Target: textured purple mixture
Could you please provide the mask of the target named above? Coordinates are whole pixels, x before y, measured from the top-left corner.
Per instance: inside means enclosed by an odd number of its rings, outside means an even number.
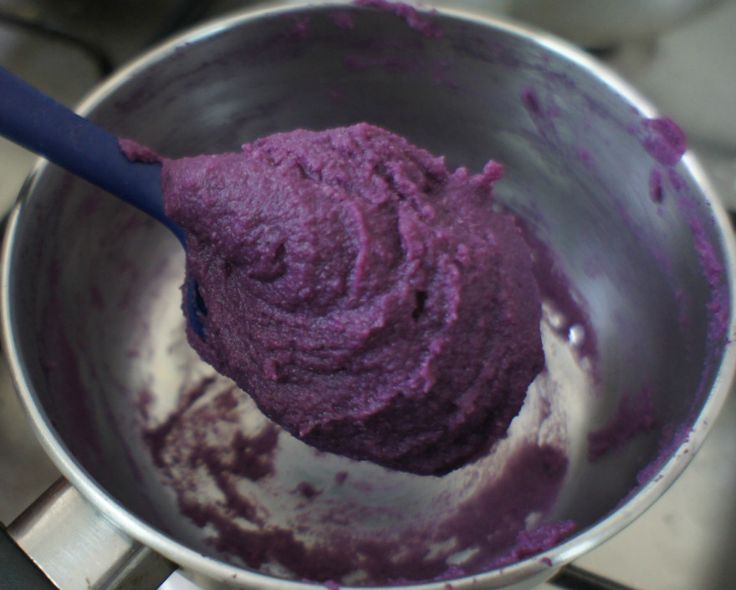
[[[442,474],[474,459],[502,437],[522,405],[528,386],[544,365],[540,331],[541,299],[532,272],[530,251],[512,217],[493,211],[492,185],[502,174],[501,166],[490,161],[479,175],[462,168],[450,172],[442,159],[381,128],[362,124],[319,132],[299,130],[267,137],[243,146],[241,152],[163,161],[162,181],[167,214],[187,231],[187,273],[197,281],[207,310],[204,340],[190,330],[189,341],[204,359],[247,391],[265,414],[299,438],[319,449],[419,474]]]

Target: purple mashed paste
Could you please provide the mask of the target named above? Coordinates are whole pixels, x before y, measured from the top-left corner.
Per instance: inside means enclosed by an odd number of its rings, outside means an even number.
[[[652,168],[650,172],[649,182],[650,196],[655,203],[662,203],[664,199],[664,190],[662,173],[656,168]]]
[[[349,12],[345,11],[336,11],[331,14],[331,17],[336,26],[340,28],[349,30],[353,29],[355,25],[353,17]]]
[[[450,173],[442,159],[385,130],[366,124],[318,132],[300,130],[271,136],[244,146],[241,152],[163,161],[162,181],[167,215],[187,231],[187,273],[196,280],[207,309],[204,340],[189,330],[189,341],[204,359],[247,391],[265,414],[299,438],[318,449],[418,474],[443,474],[479,456],[503,436],[522,404],[528,387],[544,365],[540,333],[541,305],[529,249],[513,217],[492,210],[492,185],[502,174],[501,166],[491,161],[475,176],[462,167]]]

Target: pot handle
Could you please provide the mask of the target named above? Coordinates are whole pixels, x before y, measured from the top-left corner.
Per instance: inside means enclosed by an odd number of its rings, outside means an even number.
[[[174,564],[128,536],[112,524],[88,502],[64,478],[57,481],[0,534],[0,569],[5,581],[15,581],[9,587],[33,590],[61,589],[120,590],[140,590],[146,588],[157,588],[177,568]]]
[[[3,582],[12,588],[23,588],[31,590],[53,590],[57,588],[44,574],[27,554],[18,546],[5,528],[0,525],[0,571],[3,577]]]
[[[583,569],[571,564],[563,567],[548,583],[564,590],[635,590],[631,588]]]

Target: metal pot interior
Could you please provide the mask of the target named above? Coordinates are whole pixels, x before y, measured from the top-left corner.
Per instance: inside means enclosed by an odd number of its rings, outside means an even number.
[[[303,565],[293,551],[278,562],[249,550],[264,542],[263,531],[281,531],[313,557],[350,558],[318,549],[328,540],[349,543],[354,562],[341,582],[387,584],[392,579],[423,580],[437,573],[432,569],[411,569],[397,553],[386,579],[367,579],[360,569],[373,557],[436,530],[473,496],[489,494],[476,517],[491,532],[509,491],[493,485],[510,466],[521,471],[538,468],[523,462],[529,449],[554,448],[566,457],[567,468],[553,477],[554,498],[529,498],[527,523],[573,521],[580,536],[625,504],[638,512],[635,490],[654,476],[687,438],[705,428],[701,414],[715,384],[725,348],[711,313],[719,302],[728,309],[728,287],[715,268],[727,268],[729,257],[703,189],[686,164],[663,165],[648,150],[645,117],[611,81],[554,44],[496,24],[438,14],[432,20],[442,36],[424,35],[391,13],[347,7],[314,8],[237,18],[148,56],[120,75],[88,104],[88,116],[121,136],[133,138],[170,157],[224,151],[266,134],[301,127],[317,129],[364,121],[382,125],[447,158],[476,170],[492,157],[507,167],[496,198],[524,218],[531,232],[550,247],[590,325],[559,332],[562,310],[549,301],[543,326],[548,369],[535,383],[510,435],[492,455],[443,478],[416,477],[318,453],[269,426],[244,394],[201,362],[186,343],[179,288],[184,275],[183,251],[165,228],[91,186],[49,165],[42,168],[28,189],[7,243],[9,332],[28,387],[25,400],[39,406],[63,451],[72,454],[82,472],[131,514],[179,544],[220,560],[288,579]],[[601,454],[591,447],[624,412],[633,423],[646,412],[652,417]],[[250,454],[250,473],[227,468],[238,454]],[[225,474],[218,476],[206,458],[218,457]],[[661,195],[651,192],[652,174],[661,178]],[[449,551],[461,565],[466,546]],[[307,569],[305,577],[318,578],[323,570]],[[181,483],[176,494],[166,474]],[[231,510],[239,497],[241,512]]]

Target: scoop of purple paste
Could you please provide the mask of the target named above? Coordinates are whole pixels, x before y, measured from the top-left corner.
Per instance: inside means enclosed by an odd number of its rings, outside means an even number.
[[[166,213],[187,231],[187,271],[197,282],[207,309],[204,340],[189,330],[189,341],[204,359],[250,394],[264,413],[299,438],[319,449],[418,474],[443,474],[477,457],[502,437],[523,403],[527,388],[544,365],[540,332],[541,300],[531,271],[531,254],[512,217],[492,211],[492,185],[501,175],[501,166],[490,161],[481,173],[473,176],[464,168],[449,172],[444,161],[394,134],[366,123],[319,132],[301,130],[273,135],[244,146],[240,152],[163,161],[162,178]]]

